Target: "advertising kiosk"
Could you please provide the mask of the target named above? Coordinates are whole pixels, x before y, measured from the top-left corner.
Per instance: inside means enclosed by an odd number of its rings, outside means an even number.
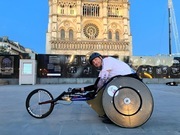
[[[37,73],[36,68],[37,70],[36,65],[37,65],[36,60],[30,59],[20,59],[20,64],[19,79],[19,85],[26,84],[32,84],[32,85],[36,84],[36,79]]]

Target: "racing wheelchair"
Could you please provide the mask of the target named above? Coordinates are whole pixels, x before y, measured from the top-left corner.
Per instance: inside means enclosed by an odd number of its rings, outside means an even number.
[[[44,89],[36,89],[29,93],[26,99],[26,109],[30,115],[36,118],[44,118],[50,115],[58,101],[62,100],[65,101],[86,101],[93,110],[100,116],[106,115],[113,123],[121,127],[132,128],[140,126],[147,122],[151,116],[153,111],[154,103],[152,95],[148,87],[141,81],[135,78],[131,77],[116,76],[111,79],[100,89],[95,93],[93,97],[89,97],[82,93],[73,93],[71,88],[61,94],[56,98],[54,99],[51,93]]]

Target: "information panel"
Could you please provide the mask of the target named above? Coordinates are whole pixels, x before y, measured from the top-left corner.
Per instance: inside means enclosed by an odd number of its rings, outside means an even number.
[[[19,74],[19,56],[17,55],[0,55],[0,78],[18,78]]]
[[[98,71],[89,64],[85,56],[81,55],[45,55],[41,54],[37,56],[38,64],[38,77],[53,77],[72,78],[76,78],[81,77],[88,78],[97,77],[98,73]]]

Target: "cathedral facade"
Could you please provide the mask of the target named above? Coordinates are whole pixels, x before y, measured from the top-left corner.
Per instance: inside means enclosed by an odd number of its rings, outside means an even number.
[[[120,57],[123,56],[132,56],[132,38],[130,30],[130,26],[129,11],[130,5],[128,0],[49,0],[49,16],[48,29],[46,35],[46,54],[79,55],[85,55],[89,54],[93,52],[98,52],[104,55],[115,55]]]

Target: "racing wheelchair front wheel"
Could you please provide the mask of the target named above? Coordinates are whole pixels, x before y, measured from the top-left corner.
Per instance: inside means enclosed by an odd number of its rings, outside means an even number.
[[[29,114],[35,118],[44,118],[51,114],[52,110],[53,112],[54,106],[54,102],[46,102],[48,101],[52,101],[53,99],[53,98],[52,94],[48,91],[44,89],[36,89],[29,93],[29,94],[26,99],[26,108]]]

